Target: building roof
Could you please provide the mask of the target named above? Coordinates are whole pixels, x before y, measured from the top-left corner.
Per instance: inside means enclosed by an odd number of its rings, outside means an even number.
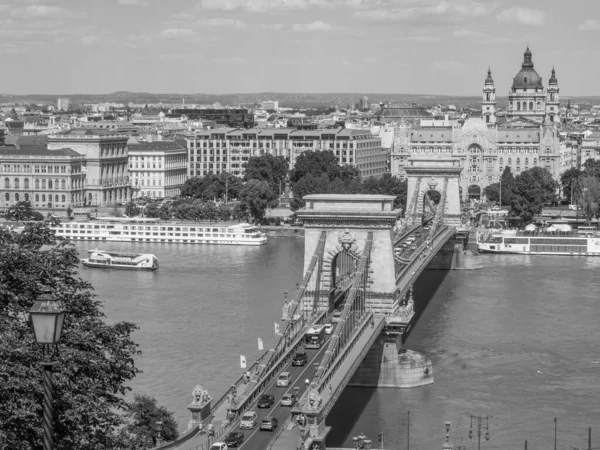
[[[28,146],[24,148],[18,149],[12,146],[8,146],[4,147],[0,147],[0,156],[16,156],[20,155],[37,156],[45,156],[49,157],[56,156],[61,156],[84,157],[81,154],[69,148],[64,148],[52,150],[48,150],[45,146]]]
[[[150,152],[163,152],[184,151],[188,151],[183,147],[173,141],[155,141],[151,142],[142,142],[128,145],[128,151],[131,152],[139,151]]]
[[[89,128],[78,128],[72,129],[62,131],[57,134],[58,137],[63,136],[109,136],[114,135],[114,131],[98,128],[93,129]]]
[[[377,114],[378,117],[383,118],[398,118],[402,117],[407,118],[431,118],[431,114],[424,108],[420,107],[390,107],[384,106]]]
[[[452,127],[426,127],[420,128],[414,130],[410,132],[411,141],[416,142],[416,141],[425,142],[452,142],[453,138],[453,131]]]
[[[28,146],[46,146],[48,141],[47,135],[23,135],[18,137],[15,144],[16,148],[22,148]]]
[[[491,72],[491,68],[488,68],[487,76],[485,80],[485,84],[494,84],[494,83]]]
[[[521,69],[514,78],[512,88],[515,89],[539,88],[543,89],[542,80],[538,73],[534,70],[534,64],[532,60],[532,54],[528,46],[524,54],[524,59]]]
[[[531,143],[540,143],[540,131],[537,129],[527,129],[524,128],[520,129],[498,129],[497,134],[497,143],[504,142]]]

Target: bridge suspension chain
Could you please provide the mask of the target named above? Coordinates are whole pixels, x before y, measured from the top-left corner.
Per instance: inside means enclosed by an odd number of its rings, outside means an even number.
[[[302,282],[298,287],[294,294],[293,298],[290,302],[286,317],[281,319],[282,325],[281,335],[275,335],[268,350],[262,355],[260,363],[260,372],[257,378],[260,380],[267,369],[273,357],[277,352],[278,347],[285,344],[286,335],[289,330],[307,287],[311,279],[318,262],[322,260],[326,242],[326,231],[321,231],[320,237]]]
[[[409,219],[410,221],[410,225],[415,225],[416,219],[417,214],[416,213],[418,199],[420,191],[420,186],[422,179],[419,177],[417,181],[413,195],[408,206],[406,210],[405,216],[406,226],[409,226]]]
[[[364,277],[368,277],[367,268],[372,246],[373,238],[373,232],[369,232],[366,239],[365,246],[356,271],[354,274],[352,286],[344,305],[339,321],[331,338],[323,359],[316,372],[315,375],[306,392],[307,393],[316,388],[320,380],[328,369],[331,363],[335,358],[339,350],[345,343],[350,334],[352,328],[356,323],[356,317],[352,314],[353,308],[358,291],[366,282]],[[364,307],[366,300],[366,296],[363,296],[362,305]],[[306,396],[303,396],[304,400],[303,405],[306,401]],[[348,321],[351,316],[352,320]]]

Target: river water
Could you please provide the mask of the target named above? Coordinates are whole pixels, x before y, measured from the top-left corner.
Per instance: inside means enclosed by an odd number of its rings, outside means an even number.
[[[505,255],[484,255],[484,271],[428,271],[421,277],[416,294],[417,303],[429,302],[404,346],[426,354],[433,362],[435,384],[404,390],[347,388],[327,421],[333,428],[328,445],[352,447],[352,437],[364,433],[377,443],[377,433],[384,432],[385,449],[407,449],[407,411],[410,411],[410,449],[439,449],[444,441],[446,420],[451,422],[450,439],[455,445],[477,450],[477,427],[469,440],[470,415],[488,416],[490,440],[486,443],[483,429],[481,449],[522,448],[527,438],[529,449],[554,448],[554,417],[557,417],[557,449],[587,448],[587,428],[592,426],[592,448],[600,437],[600,353],[598,349],[600,314],[600,258]],[[280,319],[284,291],[293,291],[303,274],[303,239],[271,239],[265,247],[248,247],[127,243],[105,244],[104,249],[156,253],[161,265],[156,273],[81,269],[81,275],[93,283],[109,321],[128,320],[141,327],[134,336],[144,354],[136,363],[143,371],[131,384],[133,392],[149,394],[175,414],[181,430],[186,429],[192,389],[198,383],[217,397],[240,375],[239,354],[246,356],[249,364],[258,357],[257,338],[261,337],[267,346],[273,335],[273,322]],[[77,242],[82,254],[92,244]]]

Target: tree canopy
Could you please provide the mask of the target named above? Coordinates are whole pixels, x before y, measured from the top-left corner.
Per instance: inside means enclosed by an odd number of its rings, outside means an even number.
[[[48,289],[61,300],[67,312],[54,371],[54,430],[57,449],[107,449],[122,448],[123,441],[116,431],[124,425],[129,409],[124,396],[130,389],[127,385],[138,373],[134,360],[140,353],[131,335],[137,328],[134,324],[126,322],[106,323],[100,302],[94,294],[92,286],[78,276],[79,258],[76,248],[67,241],[57,237],[45,223],[27,223],[21,234],[0,227],[0,373],[2,377],[0,384],[0,440],[5,448],[29,450],[42,447],[42,427],[43,387],[41,364],[46,358],[35,342],[29,321],[29,311],[37,297]]]
[[[216,200],[227,201],[238,198],[240,190],[242,186],[242,180],[231,174],[224,172],[219,174],[211,173],[202,177],[191,177],[186,180],[181,190],[181,197],[191,197],[196,199],[209,200]]]
[[[285,185],[288,172],[288,162],[286,158],[282,156],[275,156],[267,154],[251,158],[244,165],[245,170],[244,181],[255,180],[264,181],[268,183],[272,191],[278,194],[283,191]]]
[[[163,407],[158,405],[154,398],[146,395],[135,394],[133,402],[129,405],[127,417],[127,425],[121,430],[120,435],[127,449],[132,450],[151,448],[155,447],[158,443],[159,435],[162,441],[172,441],[178,438],[179,434],[177,428],[177,424],[172,413],[167,410]]]

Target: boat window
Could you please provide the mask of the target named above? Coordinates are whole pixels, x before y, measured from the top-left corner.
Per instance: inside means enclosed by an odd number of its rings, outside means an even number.
[[[212,230],[213,234],[214,232],[218,232],[218,228],[213,228]]]
[[[130,228],[128,226],[124,226],[123,228],[124,230],[128,230]]]
[[[189,228],[190,233],[191,232],[195,232],[196,230],[196,228]]]
[[[188,228],[187,227],[183,227],[181,231],[185,231],[184,232],[188,231]]]
[[[159,227],[152,227],[153,232],[154,231],[158,231],[159,229]]]
[[[173,228],[172,227],[168,227],[167,230],[168,231],[173,231]],[[170,235],[172,235],[171,233]]]
[[[80,228],[85,228],[85,225],[80,225]]]
[[[180,227],[176,227],[175,230],[176,231],[181,231],[181,228]]]
[[[151,229],[151,227],[150,226],[146,226],[145,230],[146,229],[148,231],[152,230]]]

